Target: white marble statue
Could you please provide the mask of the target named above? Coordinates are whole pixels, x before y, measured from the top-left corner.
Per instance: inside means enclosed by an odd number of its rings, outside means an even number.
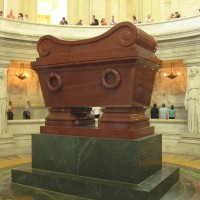
[[[188,69],[188,88],[186,93],[185,102],[185,106],[187,110],[188,108],[188,131],[189,133],[193,133],[200,134],[200,67],[192,67]]]
[[[6,69],[2,68],[0,68],[0,134],[4,134],[6,132],[7,118],[7,93],[6,80],[7,78],[6,73]]]

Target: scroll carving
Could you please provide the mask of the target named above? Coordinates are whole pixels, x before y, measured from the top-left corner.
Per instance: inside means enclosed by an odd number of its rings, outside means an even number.
[[[119,39],[119,41],[120,45],[125,46],[123,47],[129,46],[133,44],[135,40],[135,36],[132,30],[133,29],[126,29],[128,30],[123,30],[123,32],[121,32]]]
[[[53,45],[53,42],[50,40],[44,38],[44,39],[40,41],[37,47],[38,48],[38,52],[40,56],[44,57],[48,55],[49,55],[50,52]]]

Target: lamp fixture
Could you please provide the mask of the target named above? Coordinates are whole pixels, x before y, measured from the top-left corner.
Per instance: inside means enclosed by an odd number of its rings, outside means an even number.
[[[14,75],[17,77],[21,80],[23,80],[29,77],[29,74],[28,73],[24,73],[24,63],[21,63],[20,67],[19,74]]]
[[[169,75],[166,73],[163,74],[164,76],[168,78],[173,79],[182,74],[179,72],[177,75],[173,74],[172,69],[172,63],[171,65],[171,71]]]

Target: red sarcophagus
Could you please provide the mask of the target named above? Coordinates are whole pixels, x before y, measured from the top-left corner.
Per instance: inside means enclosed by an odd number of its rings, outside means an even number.
[[[135,26],[128,22],[124,22],[118,24],[102,35],[89,39],[77,41],[64,41],[48,35],[43,37],[39,40],[37,48],[39,55],[35,62],[32,62],[32,67],[38,74],[43,94],[45,105],[50,108],[50,112],[46,119],[45,127],[41,127],[41,133],[75,135],[95,137],[105,137],[127,139],[132,139],[145,136],[153,133],[153,128],[149,126],[149,121],[144,112],[144,106],[149,106],[156,73],[162,63],[155,55],[157,45],[153,37],[144,32]],[[99,122],[99,128],[83,127],[85,125],[92,125],[94,121],[90,114],[90,107],[97,106],[104,107],[104,113]]]

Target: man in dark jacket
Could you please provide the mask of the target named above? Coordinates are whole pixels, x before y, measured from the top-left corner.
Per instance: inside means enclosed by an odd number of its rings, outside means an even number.
[[[98,26],[99,24],[98,18],[97,20],[95,17],[95,15],[92,15],[92,23],[89,25]]]

